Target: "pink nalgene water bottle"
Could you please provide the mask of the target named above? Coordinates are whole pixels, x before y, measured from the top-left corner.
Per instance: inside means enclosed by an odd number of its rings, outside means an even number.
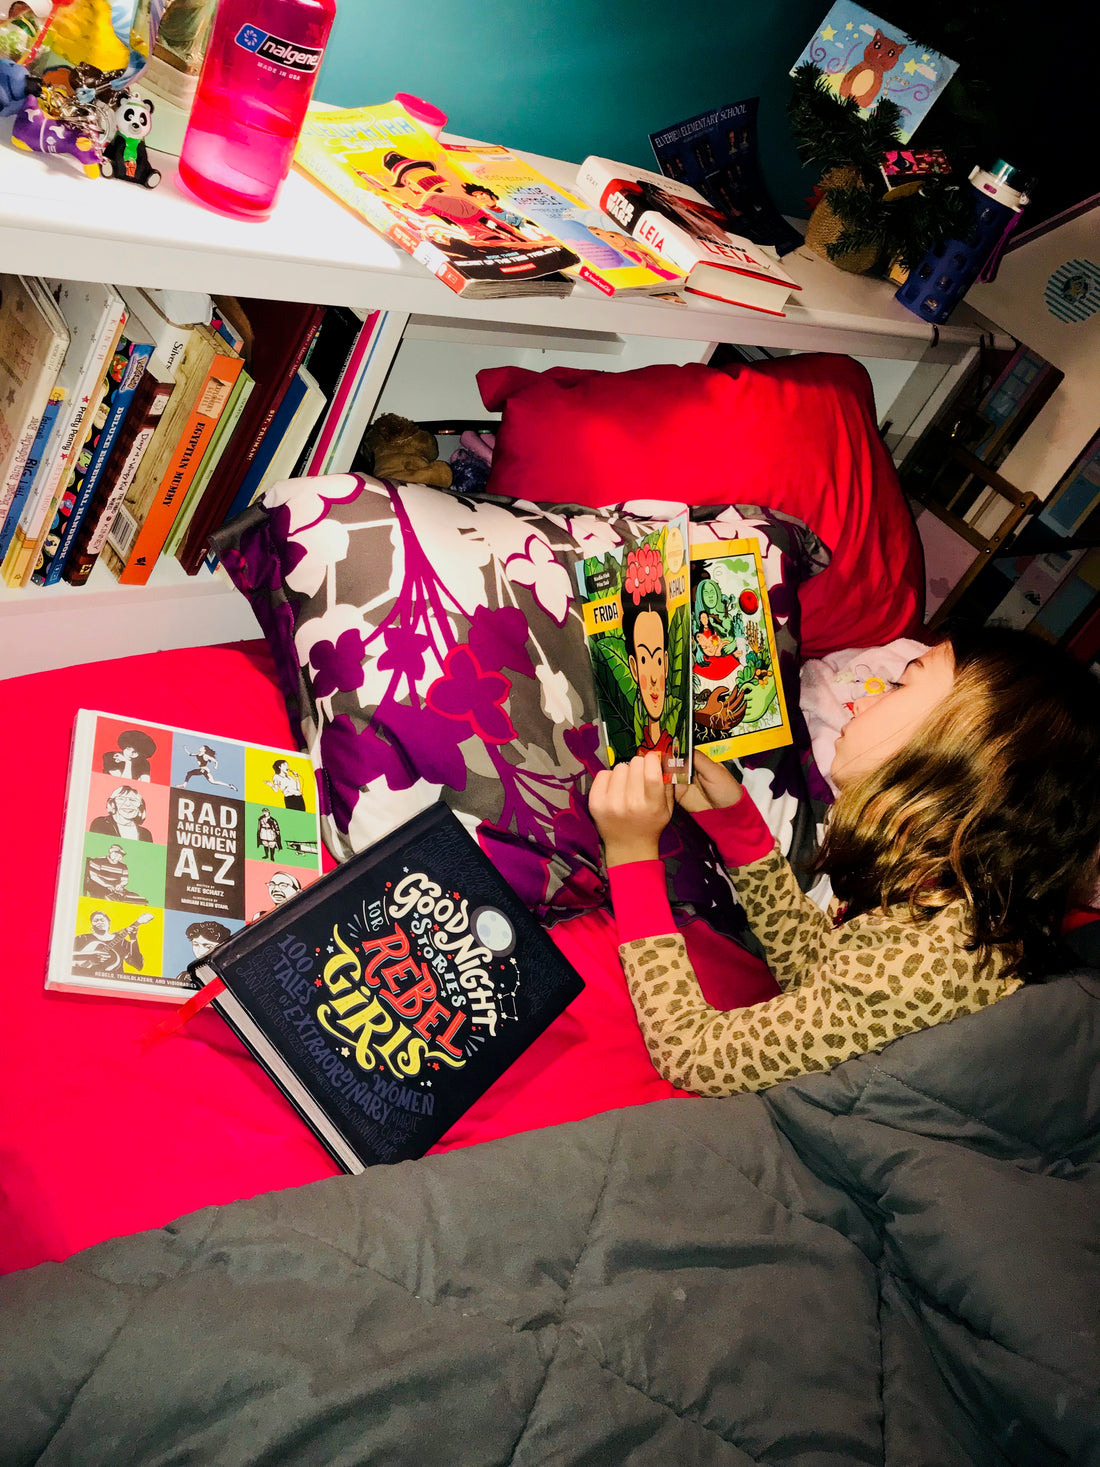
[[[336,0],[220,0],[180,157],[179,178],[206,205],[240,216],[261,219],[269,215],[289,169],[336,10]]]

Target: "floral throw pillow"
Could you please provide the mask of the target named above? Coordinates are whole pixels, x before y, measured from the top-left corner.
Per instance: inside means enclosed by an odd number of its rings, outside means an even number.
[[[589,510],[458,496],[426,486],[389,483],[351,474],[282,482],[218,534],[214,545],[237,586],[248,595],[273,649],[287,699],[317,773],[325,841],[339,860],[365,847],[442,796],[529,906],[549,922],[606,903],[597,834],[587,811],[587,789],[602,760],[592,677],[577,598],[574,564],[636,536],[671,511],[658,503]],[[789,709],[797,708],[797,581],[811,570],[814,539],[798,522],[743,508],[721,511],[720,533],[760,535],[773,603]],[[712,850],[693,821],[675,820],[665,840],[673,896],[686,915],[703,911],[718,929],[741,938],[745,922]]]

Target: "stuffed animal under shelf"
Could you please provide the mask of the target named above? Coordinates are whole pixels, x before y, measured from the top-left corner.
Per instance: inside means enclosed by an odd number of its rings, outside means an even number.
[[[434,487],[447,488],[451,486],[452,476],[450,465],[438,459],[438,443],[436,437],[413,422],[399,415],[387,413],[380,416],[368,429],[362,440],[355,467],[364,469],[375,477],[402,482],[429,484]]]
[[[161,175],[149,158],[145,140],[152,127],[154,104],[150,101],[123,90],[115,107],[114,118],[116,130],[104,150],[101,168],[104,176],[134,183],[147,188],[155,188],[161,180]]]

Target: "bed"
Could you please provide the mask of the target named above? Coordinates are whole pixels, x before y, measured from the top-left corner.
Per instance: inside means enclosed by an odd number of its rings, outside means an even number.
[[[728,373],[677,367],[622,374],[482,374],[486,405],[505,407],[488,497],[476,504],[348,476],[283,487],[221,543],[222,558],[265,629],[263,641],[155,654],[45,673],[0,684],[0,738],[11,790],[3,878],[8,921],[3,1087],[0,1327],[11,1331],[0,1390],[1,1462],[303,1462],[1044,1462],[1100,1460],[1095,1174],[1100,1157],[1100,985],[1085,969],[971,1017],[758,1097],[706,1102],[680,1095],[652,1071],[626,991],[583,799],[594,750],[546,731],[565,717],[584,728],[591,713],[552,555],[587,545],[659,502],[690,500],[698,517],[762,536],[796,747],[758,760],[745,777],[789,852],[806,848],[832,795],[814,757],[844,682],[874,672],[876,649],[919,631],[920,547],[876,428],[867,376],[847,358],[803,357]],[[585,981],[585,991],[424,1160],[345,1179],[215,1013],[147,1052],[140,1044],[160,1006],[42,991],[70,728],[77,707],[97,707],[290,749],[303,742],[316,763],[328,846],[344,856],[438,790],[526,898]],[[445,573],[452,639],[512,672],[510,712],[523,758],[502,772],[499,739],[462,742],[463,774],[435,725],[414,726],[399,707],[425,669],[364,638],[351,675],[338,671],[351,608],[377,626],[416,632]],[[677,916],[719,1007],[723,971],[761,964],[705,853],[680,834],[669,862]],[[808,658],[831,693],[800,718],[799,667]],[[500,806],[500,789],[527,789],[537,774],[542,814]]]

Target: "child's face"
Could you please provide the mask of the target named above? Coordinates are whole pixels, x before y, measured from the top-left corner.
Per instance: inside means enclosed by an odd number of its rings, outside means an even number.
[[[874,771],[903,749],[951,688],[954,680],[953,656],[949,643],[936,646],[908,665],[899,682],[884,693],[862,698],[856,703],[853,715],[838,737],[831,773],[833,781],[838,787]]]
[[[629,659],[631,671],[638,685],[643,705],[649,718],[657,720],[664,708],[667,674],[667,653],[663,623],[659,615],[651,610],[639,614],[634,627],[634,654]]]

